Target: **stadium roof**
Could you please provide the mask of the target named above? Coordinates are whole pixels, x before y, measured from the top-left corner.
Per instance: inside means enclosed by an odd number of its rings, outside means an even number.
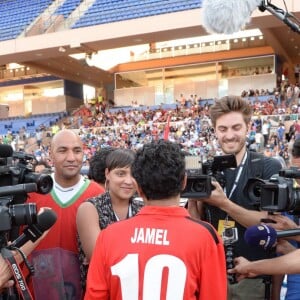
[[[143,44],[208,35],[202,24],[201,8],[156,15],[87,27],[73,29],[19,38],[0,42],[0,66],[11,62],[15,62],[27,66],[31,66],[47,73],[71,80],[88,84],[94,86],[99,86],[112,81],[112,74],[94,67],[90,67],[85,60],[78,60],[69,56],[71,54],[76,54],[84,52],[89,55],[100,50]],[[300,34],[294,32],[283,22],[267,12],[263,13],[257,10],[253,14],[249,28],[259,28],[263,34],[266,41],[283,60],[291,66],[300,62]],[[293,12],[296,17],[300,18],[300,1],[292,0],[288,3],[288,9]],[[277,1],[280,5],[283,1]]]

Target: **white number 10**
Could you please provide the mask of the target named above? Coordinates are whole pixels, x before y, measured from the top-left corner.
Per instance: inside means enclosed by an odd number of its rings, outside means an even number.
[[[184,262],[177,257],[170,255],[156,255],[148,260],[145,266],[144,275],[143,300],[160,300],[161,290],[161,285],[163,269],[166,267],[168,268],[168,283],[166,295],[166,300],[182,300],[183,298],[187,272]],[[120,279],[123,300],[138,300],[139,286],[139,271],[138,254],[128,254],[125,258],[115,265],[111,267],[112,274],[118,276]]]

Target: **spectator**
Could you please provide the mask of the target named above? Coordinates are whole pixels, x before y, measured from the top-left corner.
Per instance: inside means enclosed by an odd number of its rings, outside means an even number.
[[[51,174],[52,172],[51,167],[46,160],[39,160],[34,166],[34,172],[39,173],[47,174]]]
[[[138,190],[146,205],[135,217],[111,225],[101,232],[98,238],[89,268],[85,300],[96,299],[159,299],[163,297],[167,299],[211,299],[226,300],[226,281],[225,262],[222,242],[211,225],[205,222],[193,220],[183,206],[179,208],[180,194],[186,183],[184,155],[181,151],[179,145],[163,140],[145,145],[137,151],[137,156],[132,167],[132,173],[138,184]],[[210,288],[213,281],[214,287]]]
[[[58,132],[52,139],[50,155],[54,168],[54,172],[52,176],[54,183],[51,193],[44,195],[33,193],[29,194],[27,201],[29,203],[36,203],[38,208],[43,207],[48,207],[53,209],[57,214],[57,221],[51,229],[49,233],[31,254],[30,261],[34,264],[36,271],[35,276],[32,277],[33,288],[33,292],[35,299],[48,299],[55,300],[67,298],[77,300],[81,299],[80,277],[78,253],[76,234],[76,217],[77,209],[81,203],[87,199],[100,194],[105,191],[98,184],[87,179],[80,175],[83,157],[83,147],[79,136],[71,130],[66,129]]]
[[[265,119],[263,122],[262,129],[262,133],[264,137],[264,147],[266,147],[267,143],[268,145],[270,130],[270,123],[268,122],[269,121]]]
[[[289,143],[290,141],[291,140],[294,135],[295,137],[295,126],[297,122],[298,121],[292,121],[294,122],[290,125],[288,133],[286,135],[286,139]]]
[[[295,122],[294,127],[295,136],[295,140],[300,139],[300,120],[297,120],[297,122]]]
[[[255,135],[255,142],[257,147],[257,151],[260,152],[263,150],[264,140],[264,138],[261,132],[262,131],[257,131]]]
[[[278,128],[277,131],[278,141],[283,142],[285,137],[285,127],[283,123],[280,123]]]

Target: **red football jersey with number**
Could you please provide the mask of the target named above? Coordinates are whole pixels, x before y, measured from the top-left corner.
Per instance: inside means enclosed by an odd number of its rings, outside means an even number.
[[[122,300],[190,300],[194,299],[209,300],[225,300],[227,296],[227,289],[226,268],[223,243],[218,235],[211,225],[205,222],[192,219],[184,207],[163,207],[145,206],[136,216],[129,219],[112,224],[100,233],[89,267],[85,300],[99,299]]]

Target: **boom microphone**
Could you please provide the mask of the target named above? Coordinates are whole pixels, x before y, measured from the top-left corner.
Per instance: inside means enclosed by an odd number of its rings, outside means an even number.
[[[37,222],[36,224],[32,224],[28,226],[24,229],[23,234],[21,235],[10,244],[9,247],[14,247],[19,248],[24,245],[27,241],[32,240],[30,241],[34,242],[39,238],[41,237],[44,232],[48,230],[51,226],[53,226],[56,221],[57,217],[56,213],[51,209],[45,209],[43,212],[37,215]]]
[[[260,225],[254,226],[249,227],[245,232],[244,237],[246,243],[252,246],[257,246],[262,247],[266,250],[268,250],[274,247],[278,238],[282,238],[295,236],[300,235],[300,228],[293,229],[287,230],[277,231],[272,227],[262,224]]]
[[[203,0],[202,6],[203,18],[203,22],[204,26],[209,33],[220,33],[231,34],[239,31],[243,29],[250,20],[251,15],[253,11],[261,5],[262,1],[260,0]]]

